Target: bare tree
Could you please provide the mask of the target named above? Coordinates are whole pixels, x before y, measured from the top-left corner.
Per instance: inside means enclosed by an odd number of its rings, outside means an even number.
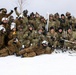
[[[23,9],[24,7],[25,9],[26,1],[27,0],[17,0],[13,3],[15,3],[19,9],[20,13],[22,13]]]
[[[24,5],[25,5],[25,1],[27,0],[18,0],[18,4],[20,11],[20,13],[22,13]]]

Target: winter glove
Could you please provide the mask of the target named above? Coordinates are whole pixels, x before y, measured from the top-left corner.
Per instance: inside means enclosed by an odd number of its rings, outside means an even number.
[[[11,13],[13,13],[13,10],[11,10]]]
[[[14,10],[17,10],[17,7],[15,7]]]
[[[52,37],[51,38],[53,42],[54,40],[56,39]]]

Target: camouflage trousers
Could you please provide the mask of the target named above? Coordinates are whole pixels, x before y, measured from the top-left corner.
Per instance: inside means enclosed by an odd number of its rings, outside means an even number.
[[[30,48],[26,48],[21,50],[16,54],[19,56],[28,57],[32,57],[36,56],[36,53],[35,53],[33,48],[32,47],[28,47]]]
[[[9,51],[7,47],[6,47],[0,50],[0,57],[4,57],[9,55]]]

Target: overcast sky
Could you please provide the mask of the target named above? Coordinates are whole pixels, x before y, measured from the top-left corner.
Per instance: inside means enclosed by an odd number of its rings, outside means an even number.
[[[67,11],[71,12],[72,15],[76,17],[76,1],[74,0],[26,0],[25,4],[24,9],[28,9],[29,13],[32,12],[36,12],[36,11],[40,13],[41,15],[45,16],[47,12],[51,13],[55,14],[53,13],[59,12],[60,14],[64,13],[64,15]],[[17,0],[0,0],[0,8],[4,7],[8,9],[8,13],[12,8],[12,11],[14,7],[17,6]],[[13,15],[15,15],[14,13]]]

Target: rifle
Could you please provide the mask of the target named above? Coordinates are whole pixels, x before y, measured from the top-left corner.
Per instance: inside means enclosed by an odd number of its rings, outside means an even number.
[[[65,39],[61,39],[64,41],[69,43],[76,44],[76,42],[70,41]]]

